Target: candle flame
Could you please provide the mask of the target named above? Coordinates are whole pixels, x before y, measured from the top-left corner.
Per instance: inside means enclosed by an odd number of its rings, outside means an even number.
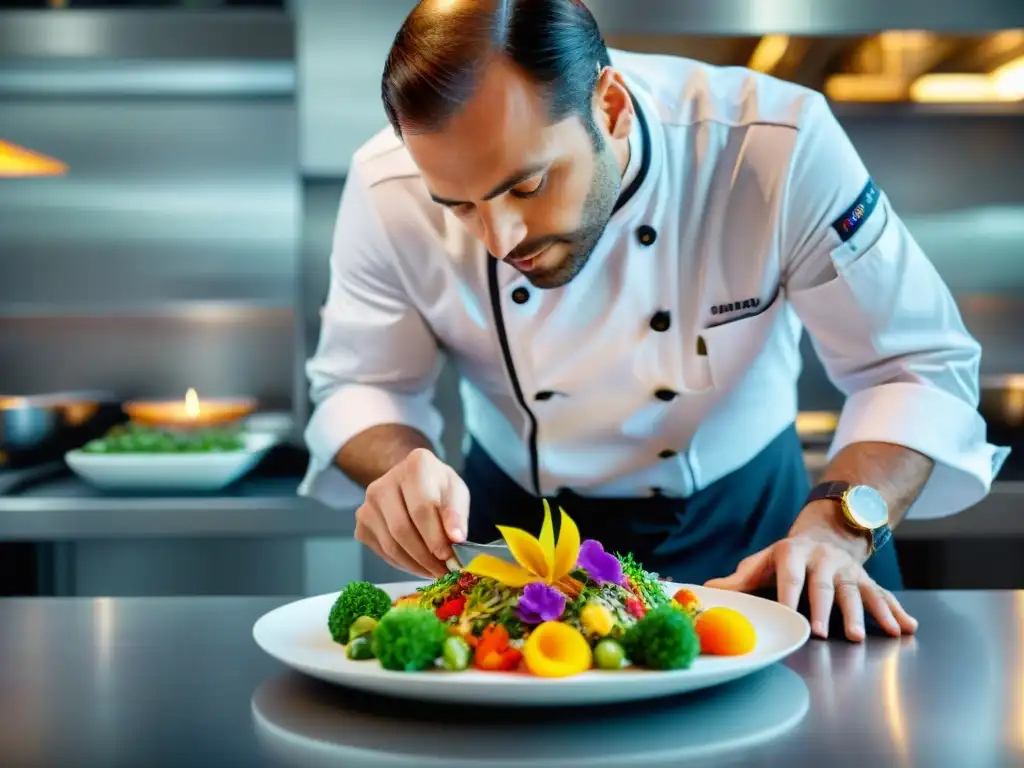
[[[195,419],[199,417],[200,413],[200,406],[198,396],[196,390],[193,388],[189,388],[185,396],[185,412],[187,417],[191,419]]]

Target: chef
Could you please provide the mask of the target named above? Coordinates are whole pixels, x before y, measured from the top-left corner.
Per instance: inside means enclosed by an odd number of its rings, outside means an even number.
[[[307,365],[315,408],[305,433],[312,462],[299,492],[356,511],[356,538],[393,565],[421,576],[443,575],[453,540],[492,541],[498,524],[539,531],[544,497],[612,551],[631,552],[649,569],[677,581],[748,591],[770,587],[791,607],[806,590],[814,634],[825,636],[833,610],[840,610],[846,637],[863,640],[865,611],[893,636],[915,631],[916,623],[891,593],[902,585],[890,531],[907,515],[923,518],[953,514],[983,499],[1007,451],[989,444],[977,405],[980,347],[965,328],[953,299],[818,93],[741,68],[719,68],[686,59],[607,50],[592,16],[579,0],[425,0],[406,19],[387,58],[381,89],[389,126],[356,151],[339,206],[319,348]],[[811,489],[794,425],[803,329],[845,400],[825,474]],[[460,373],[468,445],[461,475],[449,466],[438,445],[443,425],[432,395],[443,354]]]

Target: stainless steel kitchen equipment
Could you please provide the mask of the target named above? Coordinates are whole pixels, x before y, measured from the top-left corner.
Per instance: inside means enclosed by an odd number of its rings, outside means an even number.
[[[503,540],[499,539],[486,544],[470,542],[453,543],[452,548],[455,554],[446,564],[450,570],[459,570],[467,565],[478,555],[489,555],[516,565],[516,560]]]
[[[125,418],[119,402],[112,394],[100,392],[69,392],[23,396],[0,396],[0,468],[17,468],[61,459],[65,453],[102,434],[112,426]]]

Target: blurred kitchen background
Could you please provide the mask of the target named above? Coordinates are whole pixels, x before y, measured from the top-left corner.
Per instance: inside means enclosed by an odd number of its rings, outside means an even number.
[[[0,181],[0,594],[309,594],[335,590],[352,578],[386,579],[395,575],[352,542],[352,512],[329,510],[294,495],[305,462],[300,435],[309,410],[303,364],[317,342],[334,218],[352,151],[386,123],[378,96],[383,57],[412,0],[30,2],[5,0],[0,11],[0,160],[23,170]],[[910,587],[1024,587],[1024,566],[1017,555],[1024,539],[1024,61],[1024,6],[1017,0],[964,3],[786,0],[758,2],[682,0],[590,0],[611,46],[679,54],[725,65],[745,65],[824,91],[868,165],[958,298],[967,323],[984,345],[984,408],[995,441],[1019,445],[987,501],[951,519],[902,526],[896,538]],[[43,395],[117,403],[143,398],[181,400],[190,388],[203,398],[253,397],[283,438],[244,478],[215,493],[130,493],[99,490],[69,471],[58,452],[13,450],[11,440],[28,403],[49,414]],[[839,398],[808,347],[801,394],[810,470],[819,465]],[[437,397],[448,418],[448,456],[458,457],[462,422],[453,374],[446,371]]]

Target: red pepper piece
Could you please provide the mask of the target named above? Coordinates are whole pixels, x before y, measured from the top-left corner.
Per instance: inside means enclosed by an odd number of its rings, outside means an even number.
[[[637,619],[643,618],[646,612],[646,609],[643,603],[639,599],[635,598],[627,598],[626,605],[627,611]]]
[[[449,618],[461,615],[466,602],[466,597],[460,597],[447,600],[434,611],[437,618],[443,621]]]
[[[501,654],[500,670],[505,671],[511,671],[516,669],[522,659],[522,652],[514,648],[509,648]]]

